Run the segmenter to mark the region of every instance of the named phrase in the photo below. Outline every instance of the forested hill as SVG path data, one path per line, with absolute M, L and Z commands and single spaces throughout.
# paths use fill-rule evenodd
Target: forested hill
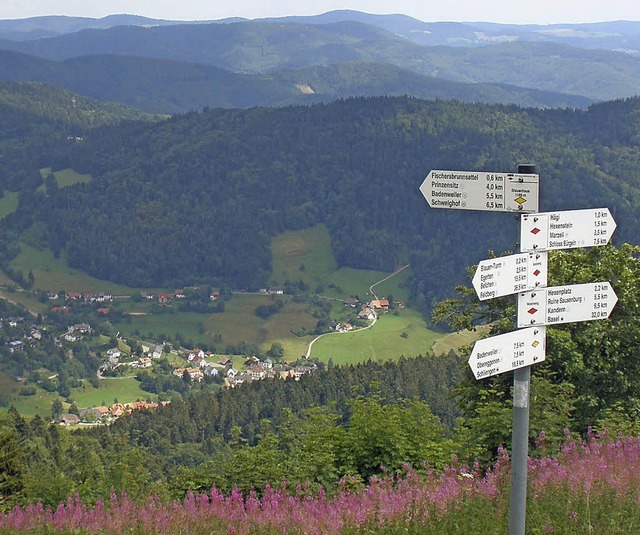
M 514 171 L 519 163 L 535 163 L 541 176 L 541 211 L 609 206 L 619 224 L 615 239 L 637 243 L 640 161 L 638 146 L 640 98 L 594 105 L 588 111 L 523 109 L 516 107 L 421 101 L 407 98 L 348 99 L 327 105 L 278 109 L 210 110 L 178 116 L 158 124 L 130 123 L 93 130 L 80 142 L 67 144 L 41 157 L 56 169 L 70 168 L 93 175 L 92 182 L 58 190 L 52 183 L 45 193 L 23 193 L 20 211 L 4 221 L 5 228 L 27 230 L 58 252 L 64 249 L 71 264 L 97 276 L 133 285 L 146 286 L 202 281 L 225 282 L 236 288 L 256 288 L 265 284 L 271 272 L 270 238 L 283 231 L 323 223 L 329 228 L 335 255 L 341 266 L 390 270 L 401 264 L 412 263 L 414 276 L 411 285 L 418 302 L 425 307 L 464 278 L 464 267 L 485 258 L 488 250 L 515 250 L 517 225 L 513 215 L 430 209 L 417 189 L 430 169 Z

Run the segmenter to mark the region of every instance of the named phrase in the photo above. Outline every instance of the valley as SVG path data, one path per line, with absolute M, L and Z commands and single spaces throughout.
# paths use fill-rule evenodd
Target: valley
M 30 526 L 50 532 L 153 533 L 222 532 L 271 534 L 288 522 L 286 533 L 311 532 L 290 520 L 293 503 L 322 510 L 313 527 L 318 533 L 428 532 L 505 533 L 511 453 L 553 472 L 532 483 L 531 531 L 588 532 L 615 527 L 621 533 L 637 532 L 640 384 L 640 21 L 548 25 L 475 22 L 424 22 L 402 15 L 375 15 L 343 10 L 310 17 L 176 21 L 121 15 L 98 19 L 44 16 L 22 21 L 0 19 L 0 529 L 18 535 Z M 511 255 L 527 239 L 516 230 L 522 190 L 506 212 L 505 195 L 493 185 L 457 190 L 454 210 L 445 186 L 430 204 L 419 188 L 432 169 L 461 175 L 510 174 L 524 164 L 537 168 L 540 212 L 591 209 L 618 223 L 612 240 L 601 223 L 580 242 L 565 243 L 568 227 L 553 227 L 553 246 L 533 275 L 558 288 L 598 281 L 592 311 L 567 324 L 559 315 L 583 304 L 583 297 L 557 306 L 542 318 L 537 301 L 527 300 L 527 320 L 549 325 L 529 339 L 508 336 L 524 324 L 512 294 L 480 292 L 471 282 L 479 262 Z M 496 374 L 499 348 L 475 351 L 481 338 L 515 341 L 509 369 Z M 515 440 L 513 426 L 525 400 L 528 431 Z M 503 263 L 495 263 L 479 286 L 497 282 Z M 517 266 L 513 289 L 522 290 L 523 266 Z M 450 501 L 426 500 L 445 489 Z M 557 473 L 561 466 L 572 466 L 565 480 Z M 272 513 L 287 519 L 274 525 Z M 410 498 L 400 505 L 402 488 Z
M 245 371 L 247 358 L 257 355 L 264 359 L 273 346 L 281 348 L 278 359 L 284 362 L 308 361 L 329 365 L 346 365 L 426 354 L 444 334 L 428 328 L 420 312 L 403 305 L 392 313 L 379 311 L 377 322 L 358 321 L 359 327 L 350 326 L 362 308 L 344 304 L 355 296 L 372 299 L 371 289 L 373 285 L 378 296 L 389 296 L 398 304 L 408 298 L 406 283 L 408 272 L 387 273 L 364 270 L 336 269 L 327 229 L 320 225 L 306 230 L 284 233 L 273 240 L 274 269 L 270 289 L 253 292 L 232 292 L 224 297 L 224 310 L 214 313 L 184 311 L 185 296 L 198 289 L 137 289 L 98 280 L 68 266 L 63 257 L 55 258 L 51 252 L 20 243 L 21 252 L 10 265 L 12 270 L 31 273 L 34 281 L 26 291 L 7 278 L 0 290 L 1 297 L 25 307 L 47 324 L 47 318 L 69 314 L 77 321 L 91 323 L 102 336 L 80 351 L 104 352 L 104 342 L 116 340 L 131 362 L 137 357 L 128 344 L 134 343 L 147 348 L 159 342 L 171 344 L 176 350 L 176 358 L 171 359 L 174 367 L 181 365 L 177 355 L 196 347 L 214 350 L 216 363 L 225 358 L 232 358 L 239 371 Z M 109 404 L 115 399 L 125 403 L 140 399 L 158 399 L 157 394 L 145 392 L 134 378 L 138 371 L 124 367 L 109 381 L 79 381 L 70 391 L 65 407 L 73 403 L 81 408 L 89 408 L 104 401 Z M 6 398 L 24 415 L 49 417 L 58 393 L 43 390 L 28 372 L 7 392 L 16 392 L 29 383 L 36 389 L 29 395 Z M 256 315 L 256 309 L 281 301 L 283 305 L 276 314 L 265 318 Z M 37 377 L 56 373 L 45 368 L 38 370 Z M 275 291 L 279 283 L 290 290 L 279 295 Z M 153 373 L 162 373 L 154 363 Z M 94 299 L 99 295 L 106 295 L 107 299 Z M 318 339 L 319 333 L 332 333 Z M 371 328 L 361 330 L 368 322 Z M 349 325 L 348 331 L 339 324 Z

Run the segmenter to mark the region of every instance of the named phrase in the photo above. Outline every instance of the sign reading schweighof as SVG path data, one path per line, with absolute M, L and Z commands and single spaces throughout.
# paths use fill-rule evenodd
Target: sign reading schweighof
M 420 190 L 431 208 L 436 208 L 510 212 L 532 213 L 538 211 L 539 185 L 539 174 L 498 173 L 432 170 L 420 186 Z

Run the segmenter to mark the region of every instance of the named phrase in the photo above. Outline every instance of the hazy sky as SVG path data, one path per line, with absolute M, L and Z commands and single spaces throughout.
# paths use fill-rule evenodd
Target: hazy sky
M 63 15 L 99 18 L 107 15 L 124 13 L 176 20 L 212 20 L 236 16 L 248 18 L 276 17 L 290 15 L 314 15 L 337 9 L 349 9 L 371 13 L 387 14 L 398 13 L 409 15 L 423 21 L 484 21 L 510 23 L 537 23 L 590 22 L 620 20 L 640 21 L 640 0 L 403 0 L 386 1 L 380 0 L 310 0 L 305 2 L 289 0 L 0 0 L 0 19 L 11 19 L 47 15 Z

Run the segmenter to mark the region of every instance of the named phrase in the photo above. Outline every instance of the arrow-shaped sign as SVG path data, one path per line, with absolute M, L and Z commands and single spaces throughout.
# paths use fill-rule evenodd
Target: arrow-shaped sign
M 544 326 L 523 329 L 492 337 L 479 340 L 475 344 L 468 362 L 471 369 L 476 379 L 488 377 L 537 363 L 545 360 L 546 330 Z
M 480 300 L 484 300 L 517 293 L 522 291 L 547 286 L 547 252 L 538 252 L 536 253 L 521 253 L 492 259 L 482 260 L 478 265 L 472 283 Z
M 539 186 L 539 174 L 523 174 L 432 170 L 420 186 L 420 190 L 431 208 L 437 208 L 491 211 L 522 212 L 537 212 L 538 208 Z
M 525 327 L 535 325 L 546 325 L 603 319 L 608 318 L 617 301 L 617 296 L 608 281 L 574 285 L 543 288 L 523 293 L 518 296 L 518 306 L 517 323 L 518 327 Z
M 617 225 L 610 212 L 607 208 L 552 212 L 523 215 L 521 219 L 521 235 L 520 242 L 522 251 L 533 251 L 563 249 L 604 245 L 608 243 Z

